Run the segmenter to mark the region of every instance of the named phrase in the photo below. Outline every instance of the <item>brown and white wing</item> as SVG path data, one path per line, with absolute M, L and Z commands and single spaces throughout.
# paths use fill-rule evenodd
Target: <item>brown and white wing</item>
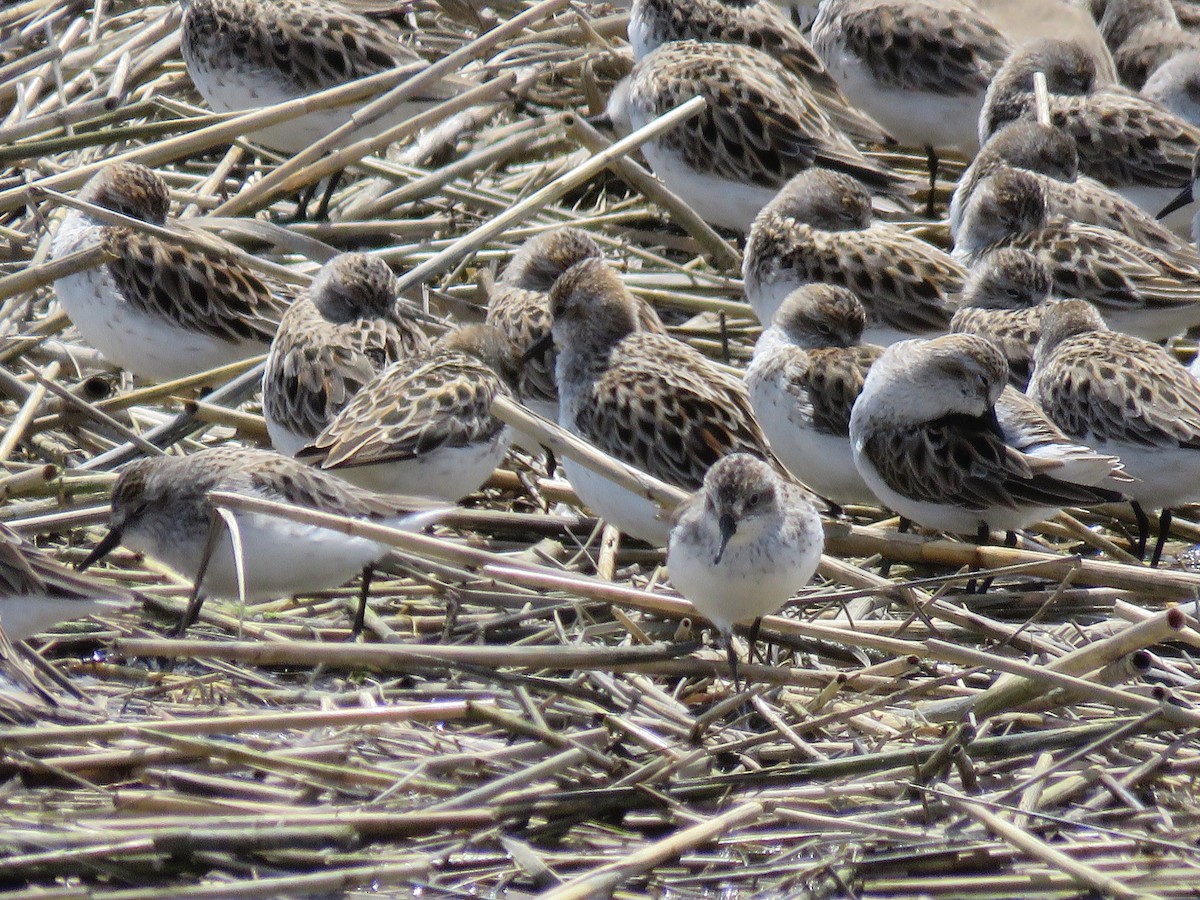
M 1162 348 L 1112 332 L 1101 332 L 1096 335 L 1080 335 L 1066 340 L 1056 348 L 1044 376 L 1036 379 L 1039 399 L 1066 433 L 1088 439 L 1120 441 L 1148 446 L 1179 446 L 1200 448 L 1200 382 Z
M 955 4 L 921 4 L 913 7 L 912 15 L 895 15 L 867 3 L 839 13 L 839 37 L 879 83 L 899 89 L 932 92 L 953 96 L 971 96 L 983 92 L 1011 50 L 1011 45 L 993 25 L 980 15 Z
M 1134 184 L 1175 189 L 1190 181 L 1193 158 L 1200 143 L 1200 130 L 1159 105 L 1120 88 L 1110 87 L 1085 96 L 1054 96 L 1051 105 L 1051 123 L 1067 131 L 1076 141 L 1080 159 L 1080 171 L 1110 185 Z
M 949 504 L 976 510 L 1038 506 L 1054 507 L 1115 501 L 1122 496 L 1117 492 L 1060 480 L 1050 473 L 1056 465 L 1024 454 L 1008 445 L 991 420 L 953 414 L 933 422 L 873 432 L 862 449 L 885 482 L 897 492 L 922 502 Z
M 114 227 L 105 229 L 103 242 L 114 258 L 107 265 L 123 297 L 135 308 L 163 318 L 181 327 L 233 342 L 252 341 L 270 343 L 287 304 L 275 295 L 266 281 L 231 257 L 199 252 L 132 229 Z
M 743 382 L 710 365 L 699 353 L 672 338 L 640 332 L 624 341 L 637 343 L 637 352 L 607 369 L 595 383 L 592 397 L 576 418 L 581 431 L 603 451 L 636 466 L 662 480 L 692 491 L 699 488 L 709 467 L 719 459 L 733 452 L 746 452 L 772 460 L 765 438 L 755 420 Z
M 504 428 L 503 424 L 491 415 L 490 408 L 496 395 L 506 390 L 489 367 L 461 353 L 441 351 L 415 364 L 404 362 L 391 366 L 358 393 L 328 427 L 297 457 L 306 460 L 318 459 L 324 470 L 410 459 L 443 447 L 461 447 L 487 440 Z

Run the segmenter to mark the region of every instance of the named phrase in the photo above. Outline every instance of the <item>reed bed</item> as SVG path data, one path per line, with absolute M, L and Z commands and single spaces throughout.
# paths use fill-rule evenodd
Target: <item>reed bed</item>
M 515 452 L 486 488 L 429 535 L 407 535 L 347 521 L 396 547 L 374 591 L 363 643 L 347 642 L 356 588 L 241 607 L 209 602 L 185 640 L 166 638 L 187 601 L 189 584 L 130 552 L 117 552 L 102 573 L 144 592 L 142 609 L 61 627 L 23 648 L 0 643 L 0 891 L 25 898 L 286 897 L 371 893 L 433 897 L 1196 897 L 1200 867 L 1197 575 L 1184 565 L 1200 524 L 1185 510 L 1157 572 L 1128 556 L 1128 510 L 1074 511 L 1031 531 L 1016 548 L 982 547 L 933 534 L 901 535 L 879 509 L 851 509 L 827 526 L 827 555 L 816 582 L 763 629 L 768 659 L 744 667 L 751 688 L 734 694 L 722 654 L 664 577 L 662 551 L 614 541 L 543 461 Z M 321 261 L 343 249 L 375 249 L 400 271 L 406 299 L 422 308 L 431 328 L 482 318 L 487 283 L 517 244 L 563 223 L 588 229 L 680 337 L 734 368 L 746 359 L 757 328 L 740 296 L 737 240 L 706 227 L 644 173 L 633 140 L 617 146 L 582 121 L 629 65 L 619 8 L 563 1 L 360 3 L 373 14 L 415 20 L 432 72 L 470 67 L 482 88 L 378 141 L 282 159 L 238 138 L 249 128 L 319 105 L 380 92 L 391 103 L 415 87 L 386 77 L 243 117 L 212 115 L 193 92 L 177 52 L 178 10 L 173 4 L 23 0 L 0 12 L 0 519 L 71 564 L 98 538 L 116 468 L 134 456 L 264 439 L 255 361 L 165 385 L 132 385 L 81 343 L 54 303 L 51 282 L 68 267 L 99 264 L 99 256 L 47 263 L 48 235 L 76 188 L 111 158 L 143 160 L 167 178 L 184 239 L 225 238 L 268 273 L 303 285 Z M 672 506 L 679 494 L 535 422 L 558 455 L 574 455 Z M 345 166 L 329 222 L 293 221 L 297 191 Z M 965 594 L 967 580 L 995 575 L 990 593 Z M 935 241 L 945 231 L 912 215 L 909 226 Z M 894 153 L 893 163 L 919 172 L 924 154 Z M 505 403 L 496 414 L 521 420 L 523 408 Z

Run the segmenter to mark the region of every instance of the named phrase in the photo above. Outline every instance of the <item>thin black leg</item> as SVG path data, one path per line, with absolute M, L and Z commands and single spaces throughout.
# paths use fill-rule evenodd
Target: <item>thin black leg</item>
M 733 680 L 736 693 L 740 693 L 741 689 L 738 671 L 738 661 L 732 637 L 732 631 L 729 634 L 723 635 L 726 646 L 727 657 Z
M 314 217 L 315 221 L 328 220 L 329 207 L 335 192 L 340 183 L 343 174 L 343 170 L 339 170 L 329 177 L 323 194 Z
M 912 520 L 900 515 L 897 530 L 897 534 L 904 534 L 910 532 L 912 525 Z M 890 561 L 885 561 L 880 567 L 879 573 L 880 577 L 885 578 L 889 577 L 892 564 Z
M 223 523 L 218 514 L 214 512 L 211 518 L 206 541 L 194 580 L 194 585 L 188 606 L 183 617 L 175 630 L 174 636 L 178 638 L 183 636 L 186 631 L 198 618 L 204 599 L 201 586 L 211 560 Z
M 927 160 L 929 175 L 929 192 L 927 197 L 926 214 L 928 218 L 933 218 L 934 214 L 935 196 L 936 185 L 939 162 L 935 149 L 931 146 L 926 146 Z
M 754 661 L 757 648 L 757 644 L 762 623 L 762 617 L 756 617 L 750 626 L 748 632 L 748 642 L 749 646 L 748 655 L 748 663 L 753 663 Z M 766 660 L 765 656 L 759 657 L 765 662 Z
M 320 186 L 320 181 L 316 181 L 304 188 L 297 201 L 297 205 L 295 215 L 295 221 L 300 222 L 307 220 L 308 216 L 308 208 Z
M 965 587 L 966 594 L 986 594 L 995 578 L 989 577 L 978 582 L 975 578 L 970 579 Z M 990 542 L 990 530 L 986 523 L 980 523 L 976 535 L 976 543 L 982 546 L 987 546 Z
M 1159 532 L 1152 558 L 1151 567 L 1158 567 L 1164 547 L 1169 536 L 1170 528 L 1173 517 L 1171 509 L 1164 509 L 1160 515 L 1159 522 Z
M 359 605 L 352 627 L 351 640 L 355 640 L 362 632 L 364 626 L 370 587 L 373 579 L 374 565 L 369 563 L 362 569 Z
M 1147 542 L 1149 535 L 1149 520 L 1145 512 L 1138 501 L 1131 501 L 1131 506 L 1137 522 L 1138 530 L 1138 538 L 1136 542 L 1132 547 L 1135 556 L 1140 560 L 1144 560 Z

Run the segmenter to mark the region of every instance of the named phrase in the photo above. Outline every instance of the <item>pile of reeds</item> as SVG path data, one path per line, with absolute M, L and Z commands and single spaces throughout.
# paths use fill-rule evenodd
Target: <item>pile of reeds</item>
M 753 688 L 735 695 L 723 658 L 663 578 L 663 552 L 622 545 L 579 509 L 568 484 L 517 452 L 488 488 L 430 536 L 402 535 L 373 595 L 365 643 L 347 643 L 354 588 L 239 608 L 210 602 L 186 640 L 166 639 L 185 604 L 190 584 L 127 551 L 115 553 L 103 574 L 144 590 L 145 609 L 61 628 L 25 649 L 0 648 L 10 683 L 0 688 L 0 889 L 28 898 L 287 897 L 365 892 L 458 896 L 1194 897 L 1200 881 L 1195 608 L 1200 579 L 1174 563 L 1149 571 L 1127 555 L 1127 510 L 1067 514 L 1034 530 L 1015 550 L 898 533 L 877 509 L 855 509 L 828 527 L 827 557 L 819 578 L 787 612 L 766 622 L 769 661 L 744 667 Z M 301 283 L 338 249 L 377 249 L 401 271 L 405 294 L 439 322 L 481 319 L 487 278 L 527 236 L 566 222 L 589 230 L 682 339 L 737 367 L 757 331 L 740 295 L 736 243 L 697 222 L 576 114 L 599 109 L 607 88 L 628 66 L 620 12 L 565 0 L 474 8 L 464 0 L 371 10 L 416 19 L 427 58 L 478 68 L 482 88 L 472 107 L 437 112 L 396 144 L 285 160 L 235 140 L 249 120 L 209 113 L 192 90 L 177 51 L 178 10 L 173 4 L 28 0 L 0 8 L 0 518 L 68 563 L 96 541 L 116 467 L 142 453 L 264 440 L 253 363 L 171 384 L 137 387 L 109 372 L 55 308 L 46 249 L 62 203 L 98 165 L 121 156 L 160 170 L 188 227 L 217 231 L 274 274 Z M 348 165 L 328 222 L 288 222 L 302 187 Z M 1200 527 L 1186 515 L 1175 520 L 1175 538 L 1200 541 Z M 995 574 L 989 594 L 965 595 L 966 580 Z M 546 432 L 559 454 L 583 451 Z M 895 161 L 919 171 L 922 154 Z

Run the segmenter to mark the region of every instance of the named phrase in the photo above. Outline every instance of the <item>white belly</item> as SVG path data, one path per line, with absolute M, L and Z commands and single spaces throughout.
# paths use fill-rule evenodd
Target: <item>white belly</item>
M 292 457 L 309 444 L 317 436 L 301 434 L 289 428 L 273 418 L 264 406 L 264 418 L 266 427 L 272 447 L 279 453 Z
M 351 483 L 372 491 L 456 502 L 479 489 L 488 479 L 503 460 L 512 439 L 512 430 L 506 427 L 489 443 L 467 447 L 444 447 L 410 460 L 337 468 L 331 472 Z
M 265 351 L 267 344 L 249 341 L 231 342 L 180 327 L 165 317 L 135 309 L 124 298 L 106 266 L 98 266 L 55 280 L 54 287 L 60 304 L 84 339 L 110 362 L 140 377 L 158 381 L 172 380 L 233 363 Z M 51 255 L 55 259 L 95 246 L 101 238 L 103 229 L 73 210 L 62 221 L 52 240 Z
M 253 513 L 236 512 L 246 580 L 246 599 L 253 602 L 336 587 L 346 582 L 385 553 L 387 548 L 376 542 L 343 534 L 338 531 L 290 522 L 284 519 Z M 161 537 L 145 540 L 136 534 L 128 534 L 124 540 L 130 548 L 157 557 L 186 578 L 193 579 L 200 568 L 204 541 L 177 540 Z M 202 594 L 229 600 L 240 598 L 231 533 L 224 528 L 219 535 L 202 583 Z
M 733 181 L 698 171 L 685 163 L 676 152 L 663 148 L 659 142 L 652 141 L 643 146 L 643 152 L 654 173 L 665 186 L 680 197 L 707 223 L 747 233 L 758 212 L 775 196 L 776 190 Z M 645 123 L 634 122 L 636 128 Z
M 789 294 L 801 285 L 810 283 L 809 279 L 801 278 L 795 270 L 777 270 L 762 278 L 747 276 L 744 281 L 745 296 L 759 322 L 765 327 L 771 324 L 775 313 Z
M 188 65 L 189 74 L 198 91 L 215 112 L 241 112 L 258 109 L 306 96 L 264 72 L 240 69 L 211 69 L 193 60 Z M 247 138 L 284 153 L 298 153 L 345 124 L 365 104 L 361 101 L 349 105 L 310 113 L 249 133 Z M 434 102 L 403 102 L 378 120 L 353 132 L 336 146 L 342 146 L 375 135 L 431 107 Z
M 656 546 L 666 546 L 670 533 L 670 522 L 665 518 L 660 518 L 661 511 L 654 502 L 629 490 L 594 472 L 569 458 L 563 458 L 561 463 L 567 479 L 582 502 L 606 522 L 614 526 L 623 533 Z
M 191 331 L 172 324 L 168 319 L 132 308 L 120 293 L 106 267 L 98 267 L 61 278 L 55 282 L 55 291 L 60 303 L 84 339 L 112 363 L 138 376 L 157 381 L 173 380 L 236 362 L 266 351 L 268 344 L 249 341 L 230 342 L 201 332 Z
M 1156 342 L 1165 340 L 1200 324 L 1200 285 L 1197 285 L 1197 302 L 1185 305 L 1163 308 L 1148 308 L 1140 310 L 1101 309 L 1104 318 L 1111 329 Z
M 816 540 L 805 546 L 773 545 L 777 552 L 767 553 L 762 542 L 738 543 L 736 534 L 729 544 L 719 564 L 714 563 L 715 551 L 696 542 L 671 541 L 668 556 L 668 570 L 672 585 L 691 602 L 702 615 L 727 634 L 733 625 L 775 613 L 809 581 L 819 561 L 821 546 Z
M 0 592 L 0 626 L 11 641 L 18 642 L 42 633 L 55 624 L 83 618 L 108 606 L 118 606 L 122 604 L 82 599 L 68 599 L 41 594 L 29 595 L 11 595 Z
M 971 157 L 979 150 L 977 126 L 984 99 L 983 91 L 967 96 L 951 96 L 892 88 L 880 85 L 856 56 L 840 48 L 825 60 L 828 69 L 852 102 L 904 145 L 916 147 L 954 148 Z
M 1081 441 L 1100 453 L 1118 456 L 1124 465 L 1125 473 L 1138 480 L 1113 486 L 1148 509 L 1160 509 L 1200 501 L 1200 450 L 1146 447 L 1111 441 L 1088 440 Z

